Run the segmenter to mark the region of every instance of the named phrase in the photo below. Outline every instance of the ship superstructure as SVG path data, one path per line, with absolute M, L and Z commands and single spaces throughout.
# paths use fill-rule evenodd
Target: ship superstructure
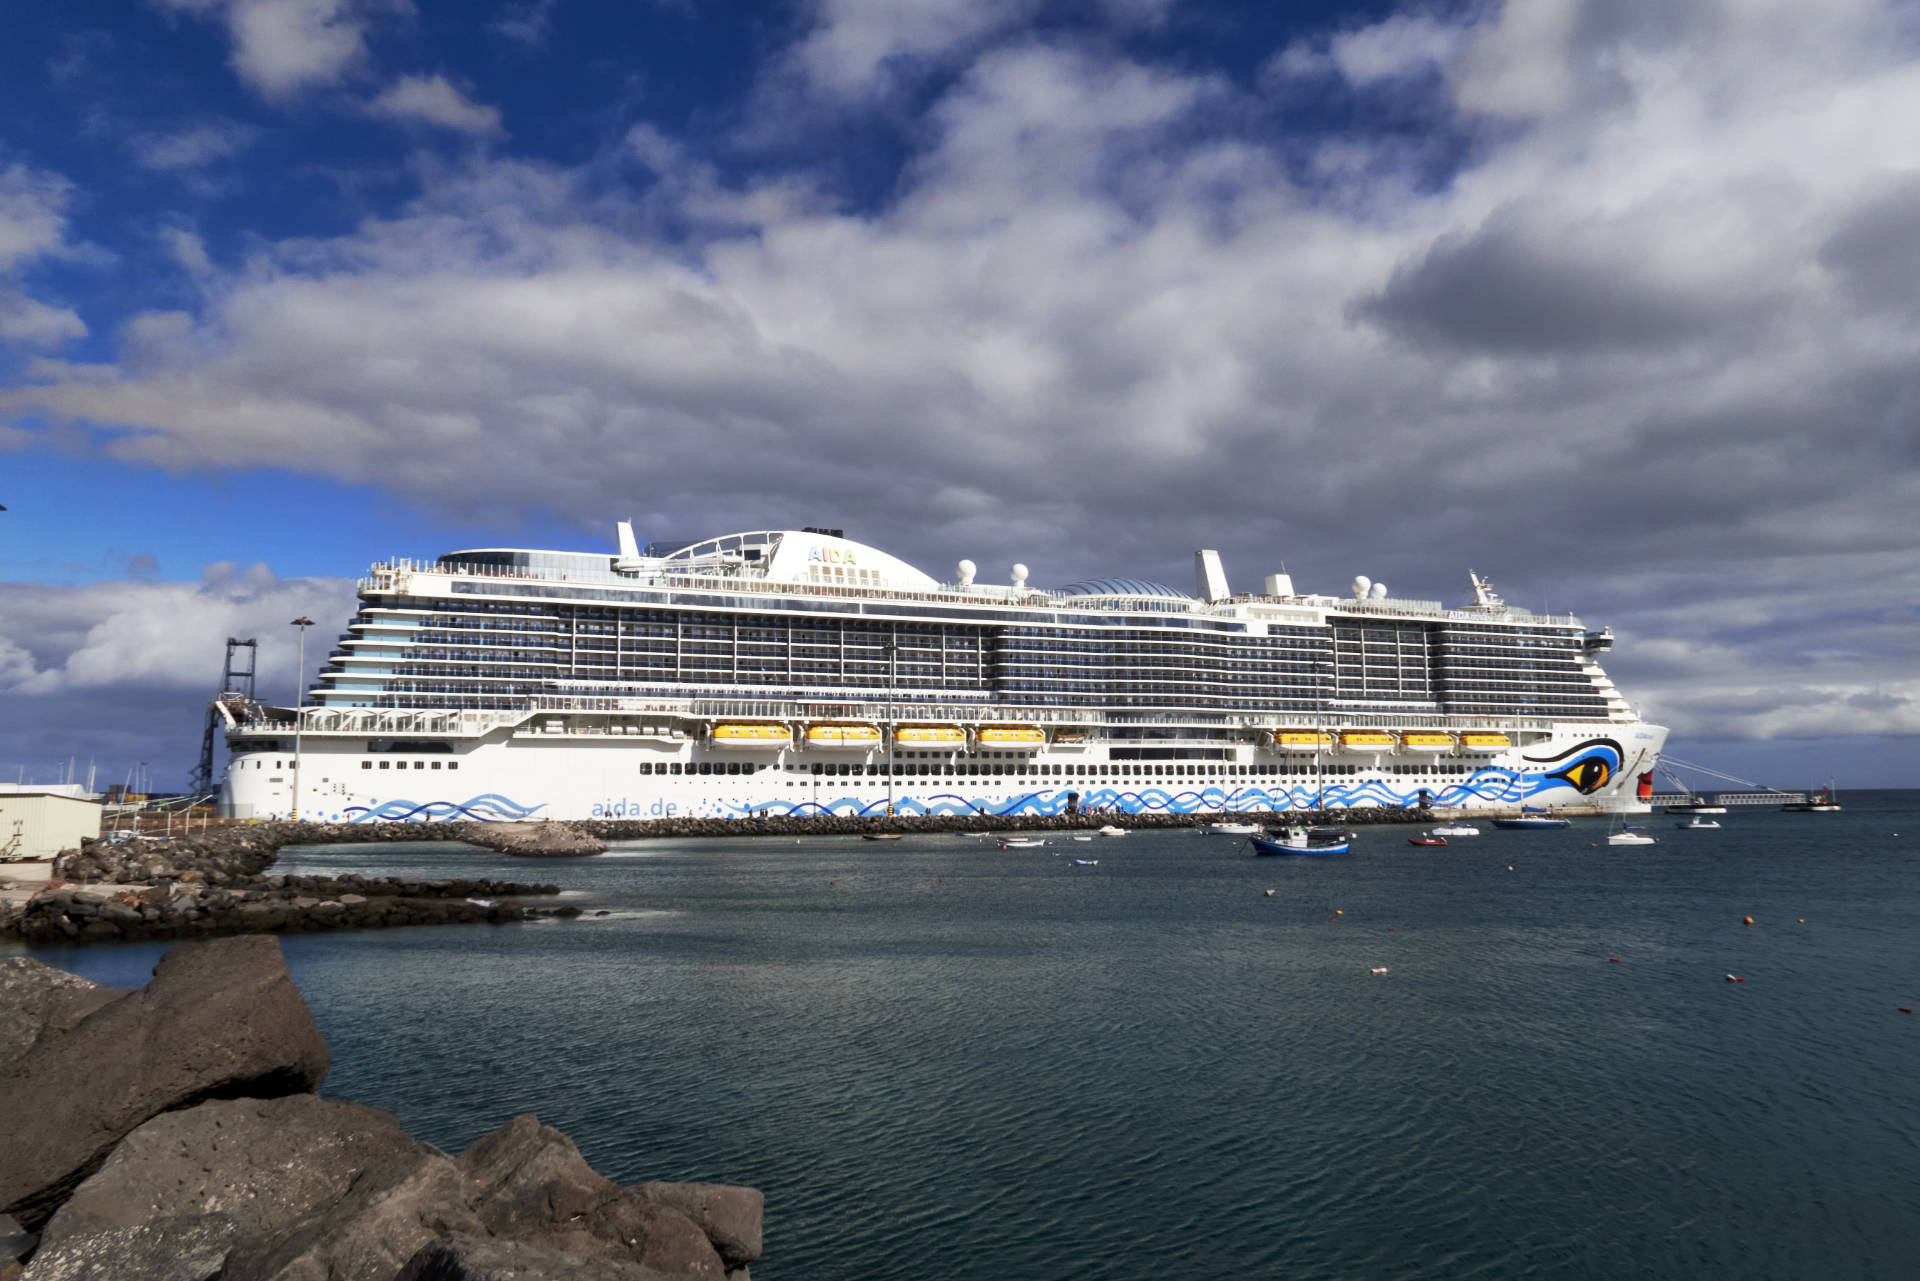
M 1035 589 L 1017 564 L 1005 585 L 982 584 L 966 560 L 944 584 L 890 555 L 827 530 L 761 531 L 642 551 L 623 522 L 615 554 L 485 549 L 376 565 L 360 584 L 360 608 L 299 709 L 222 701 L 231 755 L 223 799 L 234 815 L 339 821 L 858 814 L 1267 811 L 1426 803 L 1471 809 L 1557 802 L 1636 809 L 1667 732 L 1641 720 L 1598 665 L 1612 638 L 1567 616 L 1538 615 L 1504 604 L 1477 574 L 1463 606 L 1399 599 L 1361 578 L 1347 597 L 1295 593 L 1287 575 L 1270 575 L 1261 593 L 1230 594 L 1217 554 L 1197 552 L 1194 593 L 1127 577 Z

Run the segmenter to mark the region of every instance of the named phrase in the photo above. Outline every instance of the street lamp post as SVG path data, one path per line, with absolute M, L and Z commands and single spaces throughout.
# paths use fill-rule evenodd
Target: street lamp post
M 888 661 L 888 706 L 889 716 L 887 750 L 887 815 L 890 820 L 894 816 L 895 798 L 895 744 L 897 740 L 898 727 L 896 659 L 898 647 L 897 627 L 890 631 L 885 650 Z
M 303 615 L 290 622 L 299 629 L 299 653 L 297 669 L 296 708 L 296 725 L 292 799 L 290 809 L 290 820 L 298 821 L 304 701 L 304 642 L 306 629 L 313 624 L 313 620 Z

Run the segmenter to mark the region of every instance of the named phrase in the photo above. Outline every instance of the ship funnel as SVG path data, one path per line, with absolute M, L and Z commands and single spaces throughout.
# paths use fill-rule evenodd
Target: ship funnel
M 618 555 L 614 568 L 626 568 L 639 561 L 640 555 L 631 521 L 621 521 L 617 523 Z
M 1218 550 L 1198 550 L 1196 554 L 1196 594 L 1200 599 L 1210 602 L 1225 600 L 1231 596 Z
M 1265 581 L 1265 594 L 1272 596 L 1291 596 L 1295 594 L 1290 575 L 1286 573 L 1269 574 Z

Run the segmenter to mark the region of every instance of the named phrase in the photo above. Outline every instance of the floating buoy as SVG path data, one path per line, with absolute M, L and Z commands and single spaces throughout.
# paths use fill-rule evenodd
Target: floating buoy
M 1727 981 L 1735 983 L 1745 983 L 1747 980 L 1743 977 L 1736 976 L 1730 973 L 1726 975 Z
M 1754 918 L 1747 916 L 1743 918 L 1743 924 L 1751 927 L 1754 923 Z
M 1898 1007 L 1900 1013 L 1911 1015 L 1915 1011 L 1910 1007 Z
M 1344 914 L 1343 910 L 1335 909 L 1335 916 Z
M 1805 922 L 1804 918 L 1799 918 L 1797 923 L 1805 923 Z
M 1263 896 L 1269 898 L 1274 897 L 1275 893 L 1274 889 L 1268 889 L 1264 891 Z
M 1609 957 L 1609 963 L 1621 963 L 1621 958 L 1617 957 Z
M 1381 975 L 1389 973 L 1387 967 L 1373 967 L 1370 972 L 1377 975 Z
M 1514 869 L 1513 865 L 1508 865 L 1507 870 L 1512 872 Z

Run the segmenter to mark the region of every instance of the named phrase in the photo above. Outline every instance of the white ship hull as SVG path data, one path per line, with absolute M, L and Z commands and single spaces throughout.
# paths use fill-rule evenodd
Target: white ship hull
M 437 738 L 450 752 L 409 752 L 404 741 L 334 733 L 305 733 L 299 745 L 297 797 L 294 742 L 238 758 L 226 777 L 223 801 L 234 816 L 334 822 L 722 818 L 824 815 L 1058 815 L 1076 805 L 1080 812 L 1184 814 L 1410 806 L 1425 798 L 1435 809 L 1506 810 L 1522 804 L 1646 812 L 1635 782 L 1658 758 L 1667 730 L 1647 724 L 1559 723 L 1501 751 L 1448 754 L 1328 753 L 1318 763 L 1248 743 L 1234 748 L 1228 761 L 1148 763 L 1113 760 L 1102 742 L 1015 752 L 927 752 L 896 749 L 891 778 L 885 748 L 744 750 L 712 746 L 696 737 L 635 737 L 601 731 L 539 732 L 531 724 L 503 727 L 468 740 Z M 374 740 L 391 749 L 370 753 Z

